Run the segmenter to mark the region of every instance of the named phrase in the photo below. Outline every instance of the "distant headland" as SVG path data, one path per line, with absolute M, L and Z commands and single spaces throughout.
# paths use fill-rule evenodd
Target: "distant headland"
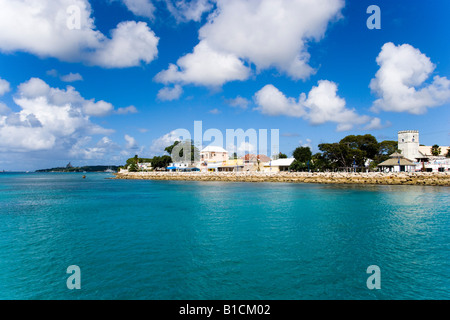
M 75 167 L 70 164 L 72 163 L 70 163 L 64 167 L 59 167 L 48 169 L 44 169 L 36 170 L 35 172 L 39 173 L 52 172 L 112 172 L 110 173 L 119 171 L 119 166 L 109 165 L 84 166 L 80 167 Z

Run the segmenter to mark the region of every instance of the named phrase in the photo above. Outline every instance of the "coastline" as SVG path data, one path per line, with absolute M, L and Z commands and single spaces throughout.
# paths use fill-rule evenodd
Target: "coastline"
M 243 182 L 272 182 L 295 183 L 341 184 L 358 184 L 381 185 L 409 185 L 432 186 L 450 186 L 450 173 L 446 172 L 438 173 L 424 173 L 420 172 L 412 173 L 403 172 L 399 173 L 382 173 L 378 172 L 364 173 L 350 173 L 340 172 L 326 173 L 286 172 L 270 173 L 248 172 L 232 173 L 234 172 L 209 172 L 205 173 L 201 172 L 194 173 L 188 172 L 124 172 L 120 173 L 115 173 L 115 179 L 145 180 L 206 181 Z

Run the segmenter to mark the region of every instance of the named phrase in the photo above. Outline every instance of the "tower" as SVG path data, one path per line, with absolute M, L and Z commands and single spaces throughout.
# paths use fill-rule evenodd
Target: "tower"
M 401 150 L 402 155 L 406 158 L 413 161 L 417 158 L 421 158 L 419 151 L 419 131 L 415 130 L 407 130 L 403 131 L 398 131 L 398 149 Z

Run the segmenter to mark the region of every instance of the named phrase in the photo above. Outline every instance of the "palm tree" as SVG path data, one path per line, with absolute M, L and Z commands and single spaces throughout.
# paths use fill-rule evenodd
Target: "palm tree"
M 434 156 L 439 156 L 441 152 L 441 147 L 440 149 L 439 145 L 436 144 L 432 146 L 431 149 L 431 154 Z

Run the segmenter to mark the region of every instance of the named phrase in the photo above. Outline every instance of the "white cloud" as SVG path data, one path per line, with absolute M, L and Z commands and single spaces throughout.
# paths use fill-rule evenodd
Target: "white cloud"
M 175 17 L 177 21 L 181 22 L 194 21 L 199 22 L 204 14 L 212 9 L 213 5 L 211 1 L 207 0 L 192 0 L 188 1 L 184 0 L 166 0 L 166 5 L 171 14 Z
M 180 85 L 176 85 L 172 88 L 168 87 L 165 87 L 158 91 L 157 98 L 162 101 L 170 101 L 177 100 L 182 95 L 183 91 L 182 87 Z
M 129 21 L 120 23 L 111 33 L 113 37 L 109 38 L 97 30 L 91 15 L 92 9 L 87 0 L 42 0 L 38 1 L 18 0 L 0 0 L 0 51 L 5 52 L 25 51 L 41 57 L 54 57 L 63 61 L 78 62 L 110 68 L 118 68 L 136 66 L 142 63 L 148 63 L 156 57 L 158 40 L 154 33 L 148 27 L 146 23 Z M 72 21 L 79 21 L 79 25 L 71 25 Z M 77 9 L 70 12 L 71 7 Z M 80 14 L 78 18 L 77 10 Z
M 136 15 L 138 16 L 145 17 L 152 19 L 154 19 L 154 15 L 155 7 L 151 1 L 149 0 L 123 0 L 124 3 L 128 9 Z
M 91 142 L 93 137 L 87 136 L 80 138 L 72 145 L 67 153 L 71 159 L 96 160 L 100 160 L 105 161 L 104 158 L 106 157 L 115 158 L 114 153 L 117 153 L 121 148 L 118 144 L 114 142 L 108 137 L 104 137 L 97 142 L 96 144 L 92 145 Z
M 0 103 L 0 116 L 3 115 L 7 114 L 11 112 L 11 109 L 5 104 L 1 102 Z
M 133 105 L 123 108 L 118 108 L 116 112 L 118 114 L 122 115 L 129 114 L 129 113 L 133 114 L 138 112 L 137 108 L 134 106 Z
M 112 113 L 114 109 L 113 105 L 110 103 L 101 100 L 95 103 L 93 99 L 83 103 L 83 111 L 86 115 L 93 116 L 101 117 L 106 116 Z
M 192 52 L 180 58 L 176 65 L 171 64 L 168 69 L 163 71 L 155 79 L 164 83 L 173 83 L 178 82 L 209 86 L 220 86 L 229 81 L 244 80 L 250 76 L 250 70 L 245 64 L 254 64 L 258 71 L 273 67 L 295 79 L 306 79 L 316 71 L 308 64 L 310 56 L 307 50 L 307 43 L 311 41 L 319 41 L 324 35 L 329 22 L 340 17 L 340 11 L 344 5 L 344 0 L 282 0 L 278 1 L 268 0 L 253 1 L 231 0 L 216 0 L 217 9 L 209 15 L 208 22 L 199 31 L 199 43 Z
M 303 147 L 307 147 L 311 148 L 311 146 L 312 140 L 308 138 L 307 137 L 306 142 L 303 142 L 303 140 L 299 140 L 299 144 Z
M 239 108 L 245 110 L 247 109 L 250 103 L 251 102 L 247 99 L 240 96 L 235 97 L 237 98 L 225 100 L 227 101 L 225 102 L 230 105 L 232 107 Z
M 0 79 L 0 96 L 1 96 L 10 91 L 10 83 L 7 81 L 1 78 Z
M 201 41 L 194 49 L 193 53 L 185 55 L 177 61 L 177 65 L 171 64 L 168 69 L 162 71 L 156 75 L 155 80 L 165 84 L 173 83 L 192 84 L 216 87 L 221 86 L 228 81 L 239 80 L 245 80 L 250 76 L 250 71 L 236 55 L 228 53 L 224 53 L 216 51 L 210 48 L 207 41 Z
M 257 150 L 256 146 L 248 142 L 244 141 L 237 147 L 237 153 L 239 156 L 244 155 L 250 153 L 255 153 Z
M 258 106 L 255 110 L 257 110 L 264 114 L 271 116 L 285 115 L 292 117 L 303 117 L 306 113 L 304 103 L 305 97 L 303 93 L 300 97 L 298 103 L 295 98 L 288 98 L 280 91 L 275 87 L 270 84 L 264 87 L 259 91 L 255 95 L 255 101 Z
M 19 85 L 17 95 L 13 101 L 22 109 L 18 112 L 7 111 L 6 115 L 0 117 L 0 151 L 7 152 L 48 151 L 66 153 L 81 139 L 94 135 L 100 135 L 111 134 L 113 131 L 95 124 L 91 121 L 86 109 L 98 107 L 103 110 L 108 103 L 100 100 L 97 104 L 93 100 L 86 100 L 72 87 L 68 86 L 66 90 L 52 88 L 41 79 L 33 78 L 28 81 Z
M 20 84 L 18 88 L 21 98 L 25 98 L 30 100 L 44 97 L 49 103 L 59 106 L 70 104 L 81 109 L 85 115 L 101 117 L 106 116 L 112 113 L 114 109 L 112 104 L 102 100 L 95 102 L 94 99 L 87 100 L 82 97 L 79 92 L 76 91 L 74 87 L 69 86 L 65 89 L 52 88 L 42 80 L 38 78 L 31 78 L 30 80 L 24 83 Z
M 160 155 L 164 153 L 165 153 L 164 149 L 169 146 L 173 144 L 176 141 L 181 141 L 181 140 L 176 130 L 174 130 L 154 140 L 153 141 L 151 146 L 150 147 L 150 151 L 152 155 Z
M 210 114 L 212 114 L 216 115 L 221 113 L 221 111 L 219 109 L 215 108 L 207 112 Z
M 48 75 L 53 77 L 57 77 L 59 76 L 59 72 L 55 69 L 50 69 L 52 70 L 49 70 L 45 73 Z
M 337 85 L 333 82 L 326 80 L 322 80 L 318 82 L 318 86 L 313 87 L 309 93 L 308 97 L 305 101 L 305 105 L 308 111 L 306 117 L 310 122 L 310 123 L 315 125 L 322 124 L 326 122 L 335 122 L 342 126 L 346 125 L 345 129 L 354 124 L 364 124 L 371 119 L 367 116 L 359 116 L 354 109 L 347 109 L 345 100 L 337 95 Z
M 417 49 L 408 44 L 396 46 L 392 43 L 386 43 L 383 47 L 376 60 L 380 67 L 370 84 L 370 88 L 379 98 L 373 104 L 372 110 L 376 112 L 380 111 L 407 112 L 413 114 L 423 114 L 430 108 L 442 105 L 450 101 L 450 81 L 445 77 L 435 76 L 430 84 L 425 82 L 431 75 L 435 68 L 435 66 L 428 57 Z
M 149 63 L 155 59 L 158 52 L 157 47 L 159 40 L 146 24 L 147 23 L 141 22 L 128 21 L 119 23 L 116 29 L 112 30 L 112 38 L 104 41 L 102 46 L 91 56 L 90 61 L 92 64 L 108 68 L 121 68 L 137 66 L 142 62 Z
M 70 73 L 66 75 L 64 75 L 60 77 L 63 82 L 71 82 L 82 81 L 83 79 L 83 77 L 78 73 Z
M 83 77 L 78 73 L 71 73 L 64 75 L 60 75 L 58 71 L 55 69 L 51 69 L 46 72 L 47 75 L 53 77 L 59 77 L 61 81 L 66 82 L 71 82 L 82 81 L 83 79 Z
M 137 141 L 132 137 L 128 135 L 125 135 L 124 138 L 126 141 L 126 149 L 137 149 L 138 147 Z
M 329 122 L 337 123 L 337 131 L 346 131 L 351 129 L 356 125 L 361 125 L 373 120 L 368 116 L 361 116 L 353 109 L 347 109 L 345 100 L 337 95 L 337 85 L 333 82 L 326 80 L 319 80 L 318 86 L 314 86 L 307 95 L 305 93 L 301 93 L 298 99 L 286 97 L 282 92 L 272 85 L 267 85 L 255 94 L 255 101 L 258 106 L 254 109 L 262 113 L 271 116 L 277 116 L 282 115 L 292 117 L 302 118 L 309 121 L 313 125 L 317 125 Z
M 380 118 L 376 117 L 375 116 L 364 128 L 364 130 L 377 130 L 382 129 L 388 127 L 390 127 L 392 124 L 388 121 L 383 125 Z

